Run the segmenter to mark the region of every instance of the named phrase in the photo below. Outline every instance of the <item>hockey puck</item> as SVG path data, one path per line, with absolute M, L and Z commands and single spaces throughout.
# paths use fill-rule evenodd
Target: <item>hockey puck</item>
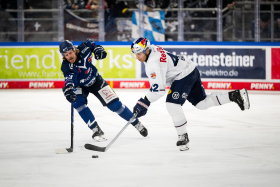
M 92 158 L 98 158 L 98 155 L 92 155 Z

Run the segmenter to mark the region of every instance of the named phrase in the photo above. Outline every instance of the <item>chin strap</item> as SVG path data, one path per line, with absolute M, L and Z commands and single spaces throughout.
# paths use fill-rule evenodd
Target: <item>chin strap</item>
M 150 48 L 149 50 L 149 54 L 148 54 L 146 59 L 145 62 L 147 62 L 151 52 Z M 145 49 L 145 53 L 146 55 L 146 51 Z

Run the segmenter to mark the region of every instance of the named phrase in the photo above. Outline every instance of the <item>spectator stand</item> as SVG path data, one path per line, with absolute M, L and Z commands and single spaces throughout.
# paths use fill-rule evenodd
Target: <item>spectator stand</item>
M 260 35 L 256 37 L 252 37 L 254 29 L 251 29 L 251 23 L 255 18 L 255 5 L 253 1 L 241 1 L 231 2 L 232 8 L 227 5 L 221 6 L 222 16 L 219 20 L 215 13 L 218 11 L 216 7 L 209 7 L 204 1 L 194 0 L 180 1 L 168 0 L 170 1 L 155 0 L 153 6 L 147 5 L 148 1 L 143 1 L 150 11 L 165 11 L 165 41 L 217 41 L 217 35 L 222 36 L 222 41 L 259 41 L 268 41 L 272 42 L 280 40 L 280 2 L 276 1 L 262 2 L 259 3 L 270 6 L 270 10 L 260 10 L 260 14 L 265 13 L 270 15 L 271 24 L 270 35 L 266 35 L 261 29 Z M 60 41 L 64 39 L 65 32 L 64 15 L 62 9 L 59 5 L 68 0 L 34 1 L 27 1 L 21 0 L 18 8 L 1 5 L 1 19 L 2 23 L 0 29 L 0 41 Z M 132 41 L 131 31 L 132 27 L 131 18 L 133 11 L 138 11 L 137 5 L 133 0 L 126 1 L 116 0 L 118 1 L 108 0 L 95 0 L 85 1 L 77 0 L 77 2 L 71 1 L 78 8 L 71 8 L 67 10 L 81 18 L 88 21 L 92 27 L 86 29 L 99 29 L 98 36 L 94 36 L 95 40 L 104 41 Z M 222 23 L 222 31 L 220 32 L 217 27 L 218 23 Z M 183 3 L 183 7 L 178 7 L 178 2 Z M 57 23 L 64 23 L 64 29 Z M 97 6 L 101 2 L 103 6 Z

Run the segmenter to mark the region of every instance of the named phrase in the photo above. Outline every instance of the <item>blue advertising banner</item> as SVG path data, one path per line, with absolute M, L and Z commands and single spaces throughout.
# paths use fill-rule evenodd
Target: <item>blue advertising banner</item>
M 168 47 L 164 48 L 164 49 L 176 55 L 184 55 L 196 63 L 198 68 L 200 72 L 201 78 L 212 78 L 235 79 L 266 79 L 266 72 L 265 59 L 266 61 L 265 49 L 243 49 L 213 48 L 172 48 Z M 142 64 L 142 77 L 147 77 L 145 73 L 144 64 Z

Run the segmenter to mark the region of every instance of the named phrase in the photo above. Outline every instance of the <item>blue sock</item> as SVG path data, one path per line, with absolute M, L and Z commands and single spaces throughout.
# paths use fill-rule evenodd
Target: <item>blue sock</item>
M 121 117 L 127 121 L 128 121 L 133 117 L 133 113 L 124 105 L 120 102 L 122 101 L 116 100 L 118 101 L 115 101 L 107 106 L 111 111 L 115 112 Z M 140 121 L 136 118 L 132 123 L 133 126 L 134 124 L 134 126 Z
M 97 123 L 94 116 L 91 111 L 87 106 L 88 105 L 83 105 L 77 108 L 76 109 L 81 117 L 91 130 L 96 127 Z

